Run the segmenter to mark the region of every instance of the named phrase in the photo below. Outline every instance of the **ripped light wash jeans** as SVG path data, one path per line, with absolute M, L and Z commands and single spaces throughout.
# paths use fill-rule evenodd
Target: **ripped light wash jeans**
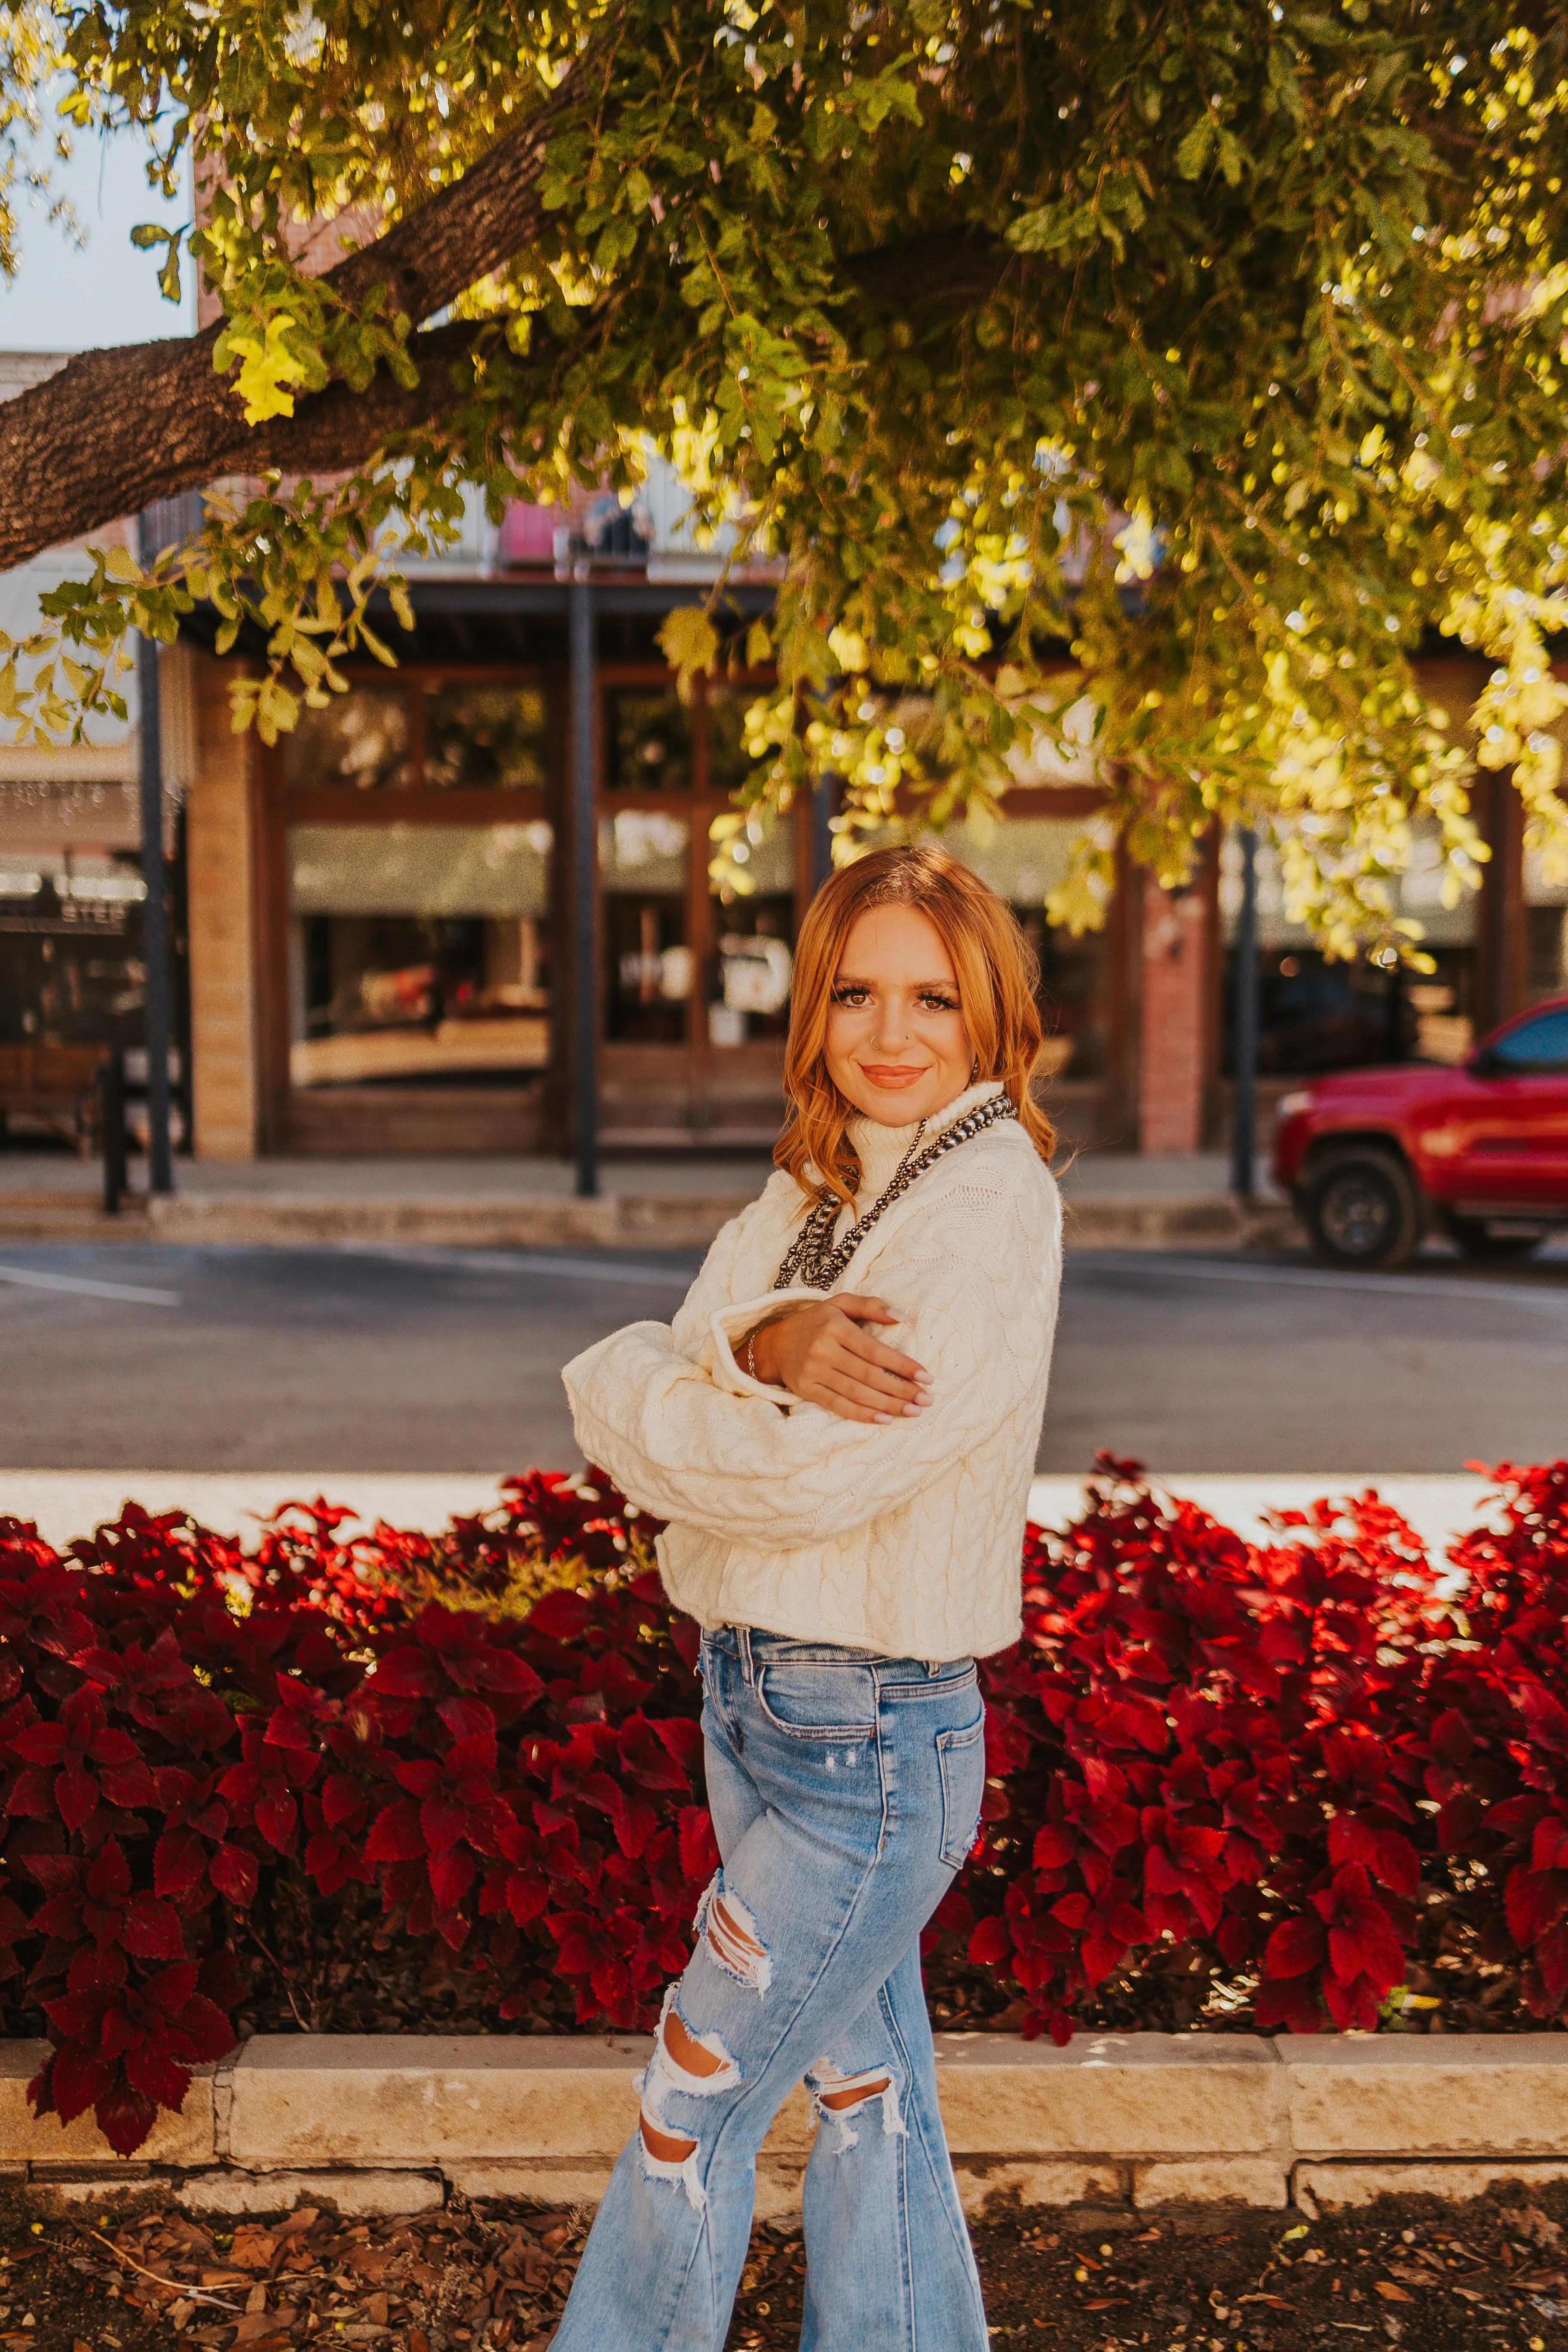
M 983 2352 L 988 2340 L 980 2289 L 942 2126 L 919 1954 L 919 1935 L 973 1845 L 984 1790 L 983 1707 L 973 1662 L 939 1665 L 725 1628 L 703 1641 L 708 1790 L 723 1864 L 701 1901 L 691 1962 L 666 1996 L 654 2056 L 640 2082 L 640 2128 L 619 2158 L 588 2242 L 553 2352 L 721 2352 L 749 2242 L 757 2152 L 783 2100 L 805 2078 L 820 2121 L 803 2186 L 807 2278 L 802 2352 Z

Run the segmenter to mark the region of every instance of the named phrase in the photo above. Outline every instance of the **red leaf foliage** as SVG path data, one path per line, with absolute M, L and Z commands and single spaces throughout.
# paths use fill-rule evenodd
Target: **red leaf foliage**
M 52 2053 L 31 2095 L 66 2122 L 88 2110 L 123 2155 L 231 2043 L 249 1969 L 275 1965 L 263 1931 L 288 1889 L 331 1922 L 349 1901 L 380 1904 L 379 1946 L 417 1948 L 428 1979 L 462 1975 L 498 2024 L 556 2011 L 565 1984 L 580 2021 L 645 2030 L 689 1948 L 689 1917 L 717 1858 L 702 1784 L 693 1630 L 664 1601 L 651 1561 L 654 1528 L 592 1470 L 581 1481 L 538 1473 L 508 1483 L 500 1508 L 432 1538 L 391 1529 L 345 1539 L 342 1512 L 321 1501 L 287 1507 L 249 1552 L 178 1514 L 126 1513 L 61 1559 L 25 1524 L 0 1521 L 0 2009 L 8 2030 L 47 2031 Z M 985 1667 L 989 1782 L 977 1848 L 927 1936 L 938 1979 L 984 1983 L 991 2008 L 1061 2038 L 1131 1978 L 1228 1983 L 1260 2030 L 1374 2026 L 1433 1917 L 1458 1916 L 1498 1964 L 1513 1963 L 1538 2017 L 1563 2015 L 1568 1990 L 1568 1465 L 1499 1472 L 1503 1505 L 1453 1556 L 1464 1586 L 1452 1601 L 1411 1531 L 1373 1496 L 1281 1519 L 1277 1543 L 1251 1547 L 1189 1505 L 1158 1498 L 1129 1465 L 1103 1459 L 1076 1525 L 1026 1536 L 1025 1640 Z
M 1568 1977 L 1568 1464 L 1495 1472 L 1503 1497 L 1490 1527 L 1455 1546 L 1450 1578 L 1376 1495 L 1278 1516 L 1278 1543 L 1249 1546 L 1189 1504 L 1157 1498 L 1133 1465 L 1101 1456 L 1083 1518 L 1062 1533 L 1027 1532 L 1023 1643 L 986 1667 L 992 1776 L 979 1849 L 926 1937 L 934 1960 L 1005 1975 L 1023 2032 L 1066 2036 L 1116 1973 L 1170 1985 L 1169 2022 L 1189 2023 L 1211 1983 L 1226 1979 L 1257 2028 L 1373 2028 L 1412 1967 L 1461 1935 L 1493 1964 L 1521 1963 L 1526 2003 L 1542 2018 L 1563 2013 Z

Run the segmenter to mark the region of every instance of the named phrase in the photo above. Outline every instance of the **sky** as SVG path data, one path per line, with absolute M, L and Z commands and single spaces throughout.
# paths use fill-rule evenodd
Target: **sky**
M 164 247 L 141 251 L 130 244 L 130 230 L 138 223 L 158 221 L 172 226 L 190 221 L 189 184 L 175 204 L 163 201 L 146 183 L 144 144 L 138 134 L 75 133 L 72 160 L 54 167 L 53 188 L 69 196 L 88 242 L 79 251 L 63 227 L 49 226 L 47 206 L 21 191 L 18 202 L 19 272 L 9 285 L 0 278 L 0 351 L 67 352 L 191 333 L 195 325 L 194 271 L 183 258 L 184 298 L 177 306 L 163 300 L 156 282 Z

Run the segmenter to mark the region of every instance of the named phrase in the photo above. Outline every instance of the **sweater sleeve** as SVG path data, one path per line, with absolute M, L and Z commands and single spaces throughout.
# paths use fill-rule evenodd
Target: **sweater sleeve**
M 671 1520 L 767 1549 L 788 1549 L 847 1532 L 906 1503 L 943 1477 L 977 1439 L 1042 1385 L 1052 1340 L 1060 1243 L 1055 1188 L 1036 1181 L 967 1185 L 942 1202 L 941 1215 L 911 1219 L 876 1264 L 875 1286 L 903 1317 L 891 1342 L 915 1355 L 932 1377 L 933 1402 L 918 1415 L 884 1423 L 853 1422 L 793 1399 L 788 1412 L 755 1384 L 720 1385 L 709 1365 L 676 1347 L 671 1330 L 654 1323 L 634 1324 L 578 1356 L 563 1373 L 580 1444 L 642 1508 Z
M 711 1244 L 702 1265 L 668 1329 L 672 1347 L 682 1355 L 693 1358 L 710 1347 L 712 1318 L 730 1303 L 734 1268 L 752 1224 L 766 1216 L 782 1192 L 795 1192 L 794 1179 L 776 1171 L 757 1198 L 721 1229 Z M 655 1330 L 668 1328 L 650 1324 L 630 1328 Z M 622 1335 L 615 1333 L 603 1346 L 610 1346 Z

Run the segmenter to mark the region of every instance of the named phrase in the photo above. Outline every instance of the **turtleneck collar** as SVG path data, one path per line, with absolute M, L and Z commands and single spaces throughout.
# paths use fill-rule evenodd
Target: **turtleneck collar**
M 859 1208 L 878 1197 L 886 1187 L 919 1132 L 919 1121 L 893 1129 L 858 1116 L 848 1125 L 847 1135 L 859 1159 L 862 1173 L 861 1185 L 856 1200 Z M 969 1087 L 927 1120 L 920 1148 L 936 1139 L 949 1125 L 1005 1090 L 1002 1082 L 992 1079 Z

